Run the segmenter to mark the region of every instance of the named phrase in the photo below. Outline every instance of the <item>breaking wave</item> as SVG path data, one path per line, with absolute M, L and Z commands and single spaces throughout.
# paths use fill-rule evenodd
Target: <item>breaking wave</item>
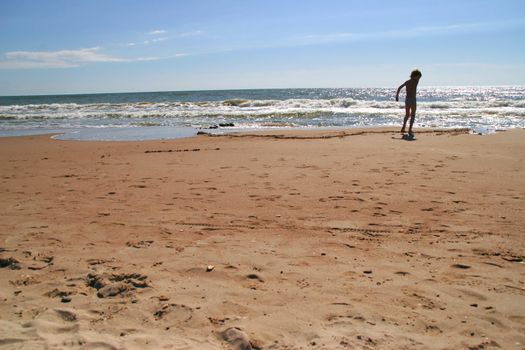
M 209 92 L 153 93 L 139 95 L 121 94 L 110 94 L 92 97 L 85 95 L 69 96 L 60 100 L 59 96 L 31 98 L 0 98 L 0 129 L 9 130 L 35 128 L 68 128 L 173 126 L 204 128 L 225 122 L 236 127 L 303 126 L 315 127 L 322 126 L 333 126 L 342 127 L 398 125 L 404 114 L 404 103 L 394 101 L 395 90 L 386 89 L 300 89 L 227 91 Z M 525 87 L 495 88 L 457 87 L 453 88 L 422 88 L 418 95 L 418 110 L 416 122 L 417 126 L 440 127 L 465 127 L 487 131 L 504 128 L 525 127 Z

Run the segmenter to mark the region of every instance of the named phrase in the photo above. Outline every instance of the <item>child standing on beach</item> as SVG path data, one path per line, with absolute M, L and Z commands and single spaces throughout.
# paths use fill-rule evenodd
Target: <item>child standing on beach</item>
M 411 73 L 410 78 L 398 88 L 396 95 L 396 101 L 399 101 L 399 95 L 400 91 L 404 86 L 406 89 L 405 110 L 406 112 L 402 128 L 400 133 L 405 133 L 406 124 L 410 116 L 410 122 L 408 132 L 409 136 L 413 134 L 412 129 L 415 117 L 416 109 L 416 96 L 417 86 L 422 74 L 418 69 L 414 69 Z

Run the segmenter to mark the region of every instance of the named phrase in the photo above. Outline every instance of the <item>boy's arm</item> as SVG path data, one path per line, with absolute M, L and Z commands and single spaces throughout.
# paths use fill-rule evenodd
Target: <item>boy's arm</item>
M 406 82 L 404 83 L 400 86 L 399 87 L 397 90 L 396 97 L 396 101 L 399 101 L 399 94 L 401 89 L 406 86 Z

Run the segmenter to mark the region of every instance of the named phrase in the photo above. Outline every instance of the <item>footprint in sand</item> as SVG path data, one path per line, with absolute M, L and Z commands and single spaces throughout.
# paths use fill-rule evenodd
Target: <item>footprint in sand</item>
M 236 327 L 232 327 L 225 330 L 220 333 L 221 338 L 232 346 L 234 350 L 249 350 L 256 349 L 261 349 L 251 341 L 249 336 L 241 329 Z
M 453 268 L 462 269 L 470 269 L 471 267 L 472 266 L 461 264 L 453 264 L 452 266 Z
M 71 291 L 62 291 L 56 288 L 55 289 L 51 291 L 44 294 L 46 296 L 52 298 L 60 298 L 62 303 L 67 303 L 71 301 L 71 295 L 75 293 Z
M 125 244 L 129 247 L 137 248 L 138 249 L 142 248 L 146 248 L 152 245 L 155 242 L 152 240 L 145 240 L 136 242 L 129 241 Z
M 72 311 L 65 309 L 51 309 L 53 310 L 48 310 L 39 316 L 38 318 L 23 325 L 26 328 L 35 328 L 39 335 L 41 335 L 44 339 L 50 337 L 66 333 L 76 333 L 79 329 L 77 315 Z
M 87 286 L 97 289 L 97 296 L 100 298 L 107 298 L 117 296 L 130 296 L 136 289 L 149 287 L 149 283 L 147 281 L 147 276 L 136 273 L 122 274 L 109 274 L 105 273 L 101 274 L 94 274 L 90 273 L 87 277 L 86 282 Z
M 264 283 L 264 281 L 261 277 L 256 274 L 250 274 L 246 276 L 246 278 L 252 280 L 256 280 L 262 283 Z
M 116 349 L 118 348 L 109 343 L 102 341 L 91 341 L 83 337 L 81 333 L 80 318 L 75 310 L 67 309 L 49 309 L 33 320 L 23 324 L 22 327 L 17 327 L 12 324 L 3 324 L 0 327 L 0 339 L 5 339 L 10 338 L 17 341 L 15 348 L 71 348 L 94 349 Z M 9 343 L 0 343 L 0 345 L 8 345 Z M 5 336 L 6 330 L 9 337 Z M 15 344 L 11 342 L 11 347 Z
M 20 264 L 19 266 L 19 261 L 11 257 L 7 258 L 0 258 L 0 268 L 8 268 L 12 270 L 16 270 L 21 269 Z
M 411 274 L 409 272 L 403 271 L 398 271 L 394 273 L 397 275 L 404 276 Z
M 186 322 L 192 319 L 194 313 L 192 308 L 188 306 L 181 304 L 165 304 L 156 308 L 153 315 L 157 321 L 178 322 Z

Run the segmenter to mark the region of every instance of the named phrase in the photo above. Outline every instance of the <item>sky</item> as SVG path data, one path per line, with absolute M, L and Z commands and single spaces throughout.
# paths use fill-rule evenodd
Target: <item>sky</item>
M 420 84 L 430 86 L 465 85 L 525 85 L 525 0 L 395 0 L 161 0 L 0 0 L 0 96 L 19 95 L 223 89 L 336 87 L 396 87 L 407 79 L 412 68 L 419 68 L 423 74 Z

